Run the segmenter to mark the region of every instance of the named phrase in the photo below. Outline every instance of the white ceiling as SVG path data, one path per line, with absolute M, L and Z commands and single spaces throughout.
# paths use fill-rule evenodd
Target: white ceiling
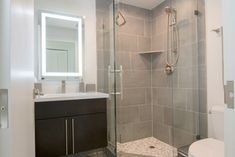
M 166 0 L 120 0 L 121 3 L 123 3 L 138 7 L 147 9 L 151 10 L 164 1 Z

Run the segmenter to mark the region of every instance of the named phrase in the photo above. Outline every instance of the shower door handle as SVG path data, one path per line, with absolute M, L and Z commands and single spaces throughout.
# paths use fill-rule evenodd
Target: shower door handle
M 123 100 L 123 68 L 121 64 L 120 67 L 120 71 L 119 69 L 120 73 L 119 71 L 120 77 L 120 90 L 121 100 Z
M 8 89 L 0 89 L 0 128 L 3 129 L 7 128 L 9 127 L 8 112 Z
M 110 65 L 109 67 L 109 70 L 108 75 L 109 79 L 108 77 L 109 81 L 109 94 L 112 95 L 119 95 L 121 96 L 121 100 L 123 100 L 123 69 L 122 65 L 120 65 L 120 69 L 118 70 L 112 70 Z M 112 83 L 111 74 L 115 74 L 113 73 L 118 73 L 120 78 L 120 92 L 117 92 L 112 89 Z

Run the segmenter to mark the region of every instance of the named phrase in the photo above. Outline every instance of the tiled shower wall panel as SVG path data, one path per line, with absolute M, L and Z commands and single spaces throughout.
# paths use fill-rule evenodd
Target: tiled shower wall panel
M 151 45 L 151 37 L 150 39 L 151 31 L 151 13 L 149 10 L 143 9 L 128 5 L 120 4 L 119 8 L 122 13 L 125 17 L 127 22 L 124 26 L 116 28 L 118 32 L 117 37 L 117 58 L 118 64 L 123 66 L 124 71 L 123 76 L 123 88 L 124 86 L 123 95 L 123 99 L 120 97 L 118 97 L 117 108 L 117 121 L 118 141 L 123 143 L 124 142 L 130 141 L 152 136 L 152 117 L 151 94 L 151 56 L 147 55 L 141 55 L 137 52 L 142 52 L 150 50 Z
M 153 136 L 169 144 L 179 147 L 190 144 L 195 140 L 197 135 L 201 135 L 203 137 L 207 137 L 207 125 L 206 102 L 206 69 L 205 56 L 204 15 L 204 5 L 202 0 L 198 0 L 201 2 L 199 9 L 200 14 L 198 16 L 194 15 L 194 11 L 197 10 L 197 0 L 175 0 L 172 5 L 177 11 L 177 16 L 179 32 L 180 48 L 179 50 L 180 54 L 180 58 L 174 73 L 171 75 L 166 75 L 164 72 L 164 68 L 166 57 L 166 53 L 152 56 L 152 86 L 153 108 Z M 155 50 L 155 49 L 159 50 L 166 49 L 167 15 L 163 9 L 168 5 L 170 1 L 166 1 L 155 8 L 152 12 L 152 49 Z

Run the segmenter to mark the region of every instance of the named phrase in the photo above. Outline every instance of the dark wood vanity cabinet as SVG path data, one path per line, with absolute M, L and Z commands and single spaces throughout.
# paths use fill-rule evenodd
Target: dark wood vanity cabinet
M 107 126 L 106 103 L 106 99 L 91 99 L 87 100 L 81 100 L 63 101 L 39 102 L 35 103 L 35 124 L 36 146 L 36 157 L 58 157 L 77 153 L 99 148 L 103 148 L 107 146 Z

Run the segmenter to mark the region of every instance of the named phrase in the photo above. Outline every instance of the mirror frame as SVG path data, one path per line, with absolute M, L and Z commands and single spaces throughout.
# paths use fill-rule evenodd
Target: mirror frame
M 43 78 L 46 77 L 82 77 L 83 75 L 83 53 L 84 47 L 83 49 L 84 44 L 83 37 L 83 18 L 81 17 L 76 17 L 65 15 L 57 14 L 55 13 L 41 12 L 41 75 Z M 50 17 L 48 18 L 54 18 L 64 20 L 77 22 L 78 24 L 78 49 L 77 47 L 78 53 L 78 65 L 75 65 L 79 67 L 78 70 L 78 72 L 47 72 L 46 70 L 47 65 L 46 64 L 47 59 L 46 50 L 46 18 Z

